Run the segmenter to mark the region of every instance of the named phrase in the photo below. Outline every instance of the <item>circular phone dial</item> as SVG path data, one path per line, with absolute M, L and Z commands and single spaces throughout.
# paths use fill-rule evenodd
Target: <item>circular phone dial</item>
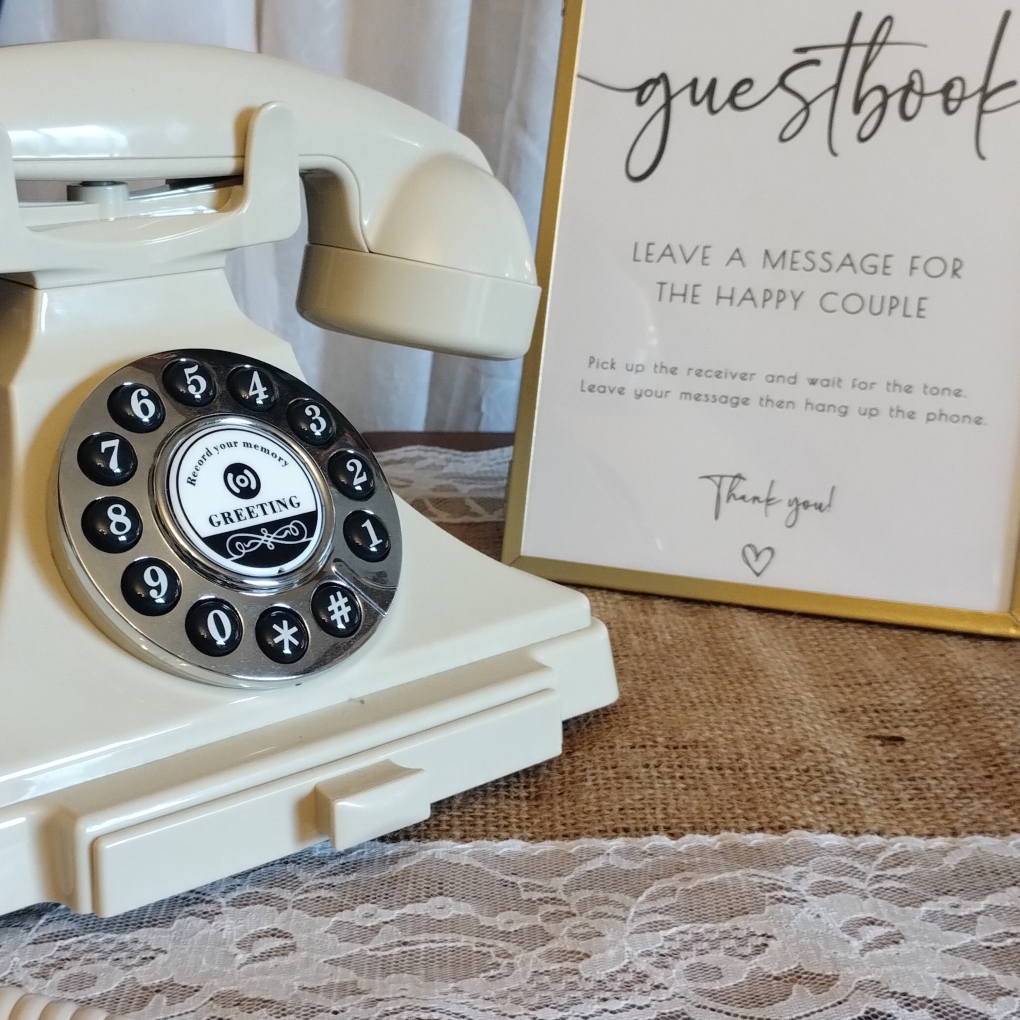
M 178 350 L 145 357 L 113 373 L 88 396 L 72 420 L 61 451 L 57 479 L 54 551 L 69 586 L 89 616 L 122 646 L 159 667 L 192 679 L 234 687 L 262 688 L 297 682 L 343 659 L 363 644 L 384 617 L 394 597 L 401 565 L 400 527 L 394 499 L 376 460 L 362 437 L 328 401 L 295 377 L 265 363 L 216 350 Z

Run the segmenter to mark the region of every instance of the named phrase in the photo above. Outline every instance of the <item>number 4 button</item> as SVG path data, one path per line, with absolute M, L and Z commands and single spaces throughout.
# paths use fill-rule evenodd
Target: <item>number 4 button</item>
M 232 372 L 228 380 L 228 387 L 234 399 L 245 409 L 253 411 L 268 411 L 275 405 L 277 398 L 277 391 L 275 382 L 271 375 L 263 369 L 248 367 L 241 367 Z

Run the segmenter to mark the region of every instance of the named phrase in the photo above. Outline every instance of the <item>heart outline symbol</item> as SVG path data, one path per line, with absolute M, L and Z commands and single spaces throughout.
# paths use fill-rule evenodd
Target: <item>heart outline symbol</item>
M 763 547 L 760 551 L 753 543 L 748 543 L 741 549 L 741 558 L 756 577 L 761 577 L 773 560 L 776 552 L 775 548 L 770 546 Z M 762 558 L 767 554 L 767 558 L 761 563 Z

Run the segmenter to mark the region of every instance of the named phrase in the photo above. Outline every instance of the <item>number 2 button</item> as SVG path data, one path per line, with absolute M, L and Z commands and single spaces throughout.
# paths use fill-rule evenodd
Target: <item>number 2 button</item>
M 374 494 L 375 486 L 371 469 L 361 456 L 350 451 L 340 451 L 332 456 L 328 465 L 328 471 L 331 479 L 338 490 L 350 499 L 359 501 L 368 499 Z
M 79 467 L 86 476 L 95 483 L 107 486 L 119 485 L 131 479 L 137 467 L 137 457 L 131 444 L 123 437 L 113 433 L 103 432 L 87 437 L 79 446 L 77 460 Z

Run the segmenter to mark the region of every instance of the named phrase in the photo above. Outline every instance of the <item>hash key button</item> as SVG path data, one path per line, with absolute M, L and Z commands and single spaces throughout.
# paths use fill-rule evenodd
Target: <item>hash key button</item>
M 115 486 L 129 481 L 133 476 L 137 467 L 137 458 L 134 450 L 128 439 L 114 433 L 102 432 L 87 437 L 80 445 L 77 454 L 77 462 L 80 469 L 91 481 L 104 486 Z
M 347 638 L 353 636 L 358 630 L 363 619 L 359 602 L 353 591 L 345 586 L 331 581 L 318 586 L 311 599 L 312 613 L 319 627 L 328 634 L 337 638 Z
M 228 380 L 228 388 L 235 401 L 247 410 L 254 411 L 269 411 L 277 402 L 277 387 L 274 379 L 266 370 L 249 367 L 240 367 L 233 371 Z

